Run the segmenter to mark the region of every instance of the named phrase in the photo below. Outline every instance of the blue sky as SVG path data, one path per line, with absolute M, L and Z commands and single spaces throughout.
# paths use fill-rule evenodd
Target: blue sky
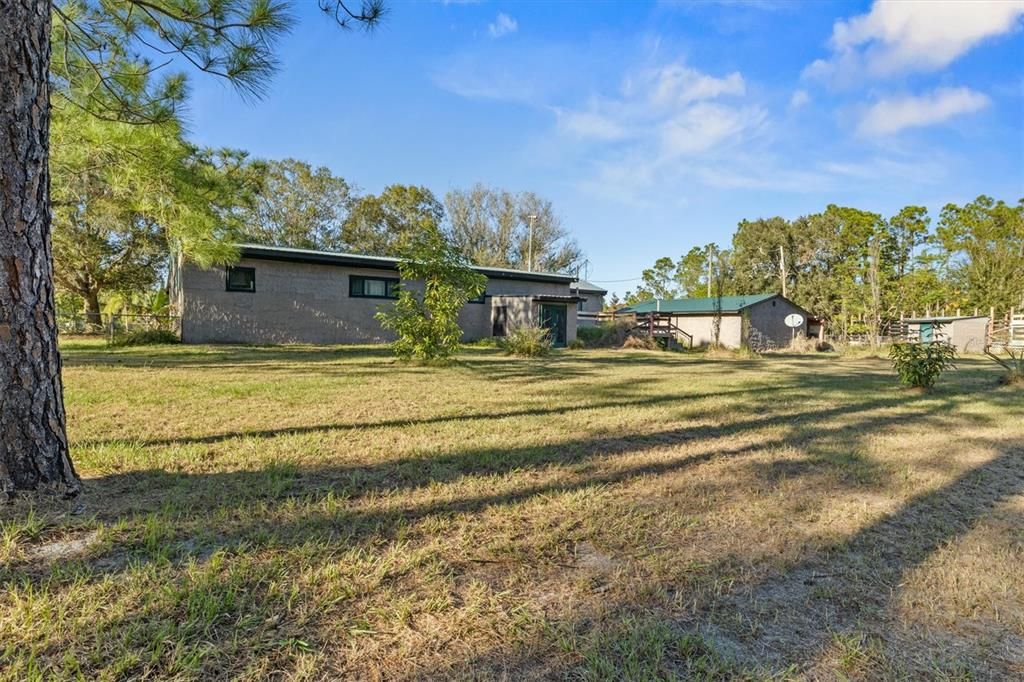
M 533 190 L 550 199 L 589 259 L 589 277 L 620 293 L 659 256 L 676 256 L 709 241 L 727 244 L 738 220 L 776 215 L 793 218 L 837 202 L 890 215 L 906 204 L 925 204 L 936 214 L 946 202 L 965 202 L 983 193 L 1012 202 L 1024 195 L 1024 2 L 761 2 L 639 3 L 391 2 L 386 23 L 373 35 L 338 30 L 305 0 L 297 0 L 302 11 L 296 28 L 280 45 L 281 68 L 266 99 L 248 104 L 221 81 L 194 76 L 189 122 L 191 137 L 202 144 L 243 148 L 260 158 L 296 157 L 328 168 L 370 193 L 394 182 L 426 185 L 438 195 L 479 182 L 514 190 Z

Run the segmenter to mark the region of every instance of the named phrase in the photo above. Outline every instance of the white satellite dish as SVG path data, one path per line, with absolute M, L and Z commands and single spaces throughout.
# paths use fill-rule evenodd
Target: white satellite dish
M 797 328 L 802 326 L 804 322 L 804 318 L 801 314 L 792 313 L 794 314 L 787 315 L 784 321 L 786 325 L 792 328 Z

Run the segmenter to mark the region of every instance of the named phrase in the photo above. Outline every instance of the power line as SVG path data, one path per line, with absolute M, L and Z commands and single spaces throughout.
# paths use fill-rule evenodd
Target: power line
M 623 279 L 615 280 L 589 280 L 593 283 L 619 283 L 626 282 L 639 281 L 643 279 L 641 276 L 636 278 Z

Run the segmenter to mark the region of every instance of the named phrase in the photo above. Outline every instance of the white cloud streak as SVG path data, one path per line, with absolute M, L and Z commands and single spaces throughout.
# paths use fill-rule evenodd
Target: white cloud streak
M 894 134 L 908 128 L 928 126 L 940 123 L 957 116 L 982 110 L 990 104 L 989 97 L 965 87 L 958 88 L 939 88 L 925 95 L 884 98 L 879 100 L 870 107 L 860 121 L 857 128 L 858 133 L 868 136 L 882 136 Z

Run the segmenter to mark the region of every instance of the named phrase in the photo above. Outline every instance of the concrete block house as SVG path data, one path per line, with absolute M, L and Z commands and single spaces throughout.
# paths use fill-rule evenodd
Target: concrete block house
M 719 336 L 720 343 L 727 348 L 739 348 L 744 342 L 756 349 L 779 348 L 788 346 L 794 335 L 807 336 L 809 312 L 779 294 L 761 294 L 741 296 L 723 296 L 720 300 L 721 320 Z M 716 298 L 685 298 L 681 299 L 655 299 L 617 310 L 615 314 L 636 314 L 638 318 L 649 313 L 670 318 L 673 325 L 692 338 L 692 347 L 709 345 L 714 340 L 713 325 L 716 313 Z M 800 314 L 803 319 L 802 325 L 794 329 L 785 324 L 785 318 L 792 313 Z
M 258 344 L 297 343 L 331 344 L 386 342 L 394 338 L 374 317 L 379 308 L 398 296 L 398 259 L 351 254 L 255 245 L 240 245 L 240 260 L 232 266 L 207 269 L 175 258 L 170 275 L 171 300 L 180 315 L 181 338 L 184 343 L 235 343 Z M 570 275 L 481 267 L 474 268 L 488 278 L 485 294 L 465 305 L 458 318 L 466 341 L 503 336 L 511 329 L 523 326 L 547 327 L 556 346 L 564 346 L 576 337 L 577 307 L 582 297 L 570 287 L 576 278 Z

